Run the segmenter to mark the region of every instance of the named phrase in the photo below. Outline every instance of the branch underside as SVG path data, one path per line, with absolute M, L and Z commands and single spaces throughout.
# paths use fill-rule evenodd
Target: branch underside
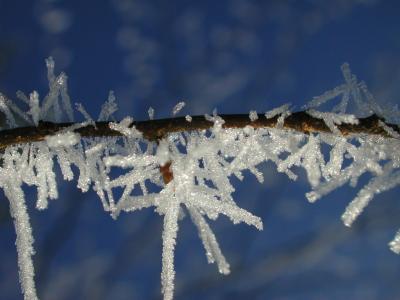
M 193 116 L 190 122 L 183 117 L 132 122 L 131 126 L 142 132 L 144 138 L 151 141 L 157 141 L 171 133 L 178 132 L 200 130 L 205 130 L 211 128 L 214 123 L 208 120 L 203 116 Z M 41 141 L 45 140 L 46 136 L 54 135 L 63 130 L 77 123 L 57 123 L 40 121 L 38 126 L 22 127 L 0 131 L 0 151 L 11 145 Z M 324 120 L 313 117 L 303 110 L 299 112 L 295 112 L 285 118 L 282 128 L 289 129 L 304 133 L 319 132 L 331 133 L 330 128 L 325 124 Z M 337 126 L 338 130 L 345 136 L 353 134 L 370 134 L 379 135 L 385 137 L 390 137 L 390 135 L 379 123 L 384 120 L 374 114 L 368 117 L 358 119 L 358 124 L 354 124 L 344 123 Z M 258 120 L 251 121 L 248 114 L 232 114 L 230 115 L 219 115 L 225 122 L 222 128 L 243 128 L 248 125 L 257 128 L 272 128 L 276 126 L 278 122 L 279 115 L 271 118 L 267 118 L 262 114 L 258 114 Z M 75 129 L 74 131 L 84 137 L 122 136 L 121 132 L 114 130 L 109 127 L 110 122 L 95 122 L 95 125 L 92 124 Z M 400 134 L 400 129 L 399 125 L 384 123 L 389 127 Z

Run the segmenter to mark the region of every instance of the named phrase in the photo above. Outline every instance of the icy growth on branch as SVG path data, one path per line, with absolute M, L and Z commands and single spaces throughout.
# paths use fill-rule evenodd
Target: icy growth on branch
M 288 103 L 274 109 L 265 113 L 265 116 L 267 119 L 272 118 L 278 115 L 279 115 L 276 126 L 278 128 L 283 128 L 285 118 L 289 116 L 291 113 L 290 109 L 290 104 Z
M 336 134 L 340 134 L 340 132 L 337 127 L 336 125 L 340 125 L 343 123 L 353 124 L 358 124 L 358 120 L 354 115 L 342 114 L 331 113 L 321 112 L 311 109 L 307 111 L 307 113 L 312 116 L 319 119 L 322 119 L 329 128 L 331 132 Z
M 314 109 L 320 107 L 329 102 L 333 102 L 337 98 L 341 97 L 339 103 L 333 107 L 332 112 L 341 114 L 348 113 L 346 114 L 353 113 L 358 117 L 364 117 L 372 115 L 370 114 L 375 114 L 389 122 L 400 123 L 400 111 L 395 107 L 383 107 L 376 101 L 364 82 L 362 81 L 358 81 L 356 76 L 352 74 L 348 63 L 344 63 L 341 67 L 342 73 L 345 80 L 345 84 L 343 84 L 330 90 L 319 96 L 315 97 L 307 104 L 303 108 L 307 110 L 310 109 Z
M 177 103 L 174 107 L 172 112 L 173 114 L 173 116 L 177 115 L 184 107 L 187 104 L 184 102 L 181 102 Z
M 209 224 L 210 220 L 215 220 L 221 215 L 230 219 L 233 224 L 244 223 L 262 231 L 263 224 L 260 218 L 238 206 L 232 196 L 235 190 L 230 178 L 244 179 L 244 171 L 248 170 L 261 184 L 264 180 L 264 175 L 259 169 L 261 163 L 271 162 L 279 172 L 285 173 L 290 179 L 297 180 L 294 168 L 303 168 L 312 190 L 305 195 L 311 203 L 346 184 L 355 187 L 363 174 L 370 174 L 370 180 L 350 203 L 342 216 L 345 225 L 350 226 L 376 195 L 400 185 L 400 135 L 391 127 L 381 121 L 380 125 L 392 138 L 362 135 L 342 136 L 337 128 L 341 123 L 358 124 L 357 116 L 345 113 L 351 100 L 360 109 L 360 113 L 385 115 L 388 111 L 379 107 L 363 83 L 359 83 L 346 64 L 341 67 L 346 83 L 313 99 L 306 107 L 310 115 L 324 121 L 332 133 L 318 133 L 308 134 L 283 129 L 284 121 L 291 113 L 287 104 L 267 112 L 264 117 L 271 118 L 278 116 L 276 128 L 254 128 L 250 126 L 235 129 L 223 128 L 224 121 L 214 110 L 212 115 L 205 114 L 205 119 L 213 124 L 209 130 L 171 133 L 156 142 L 144 140 L 142 133 L 133 124 L 133 118 L 128 117 L 119 122 L 110 122 L 108 127 L 121 133 L 122 137 L 83 138 L 73 130 L 95 123 L 81 104 L 76 105 L 87 122 L 76 123 L 52 136 L 47 136 L 44 141 L 11 146 L 0 154 L 0 185 L 9 201 L 17 235 L 18 264 L 21 284 L 25 299 L 37 299 L 33 278 L 34 274 L 31 257 L 34 253 L 32 236 L 22 186 L 26 184 L 37 188 L 36 209 L 47 209 L 49 199 L 58 199 L 58 191 L 53 164 L 58 163 L 64 179 L 70 181 L 74 178 L 73 167 L 79 170 L 78 187 L 85 192 L 92 188 L 99 197 L 104 210 L 114 218 L 125 212 L 132 212 L 151 207 L 164 218 L 162 237 L 162 292 L 166 300 L 173 299 L 175 274 L 174 265 L 175 246 L 181 218 L 188 216 L 195 224 L 209 263 L 216 263 L 219 273 L 229 274 L 230 267 Z M 40 120 L 60 121 L 72 119 L 72 110 L 67 90 L 66 75 L 62 73 L 57 77 L 54 73 L 54 61 L 50 58 L 46 60 L 50 91 L 41 103 L 37 92 L 31 93 L 29 98 L 21 92 L 16 93 L 18 97 L 27 107 L 25 112 L 0 93 L 0 111 L 5 115 L 8 128 L 17 127 L 16 116 L 32 125 L 38 125 Z M 114 95 L 111 91 L 98 117 L 99 122 L 110 120 L 117 109 Z M 314 109 L 341 95 L 339 104 L 330 112 L 322 112 Z M 400 253 L 400 232 L 389 244 L 393 252 Z M 184 106 L 184 102 L 180 102 L 172 109 L 175 116 Z M 258 117 L 256 111 L 250 111 L 249 118 L 254 122 Z M 159 192 L 151 192 L 149 184 L 159 186 Z M 111 177 L 113 169 L 118 169 L 119 177 Z M 149 118 L 153 119 L 155 110 L 149 109 Z M 186 122 L 195 122 L 187 114 Z M 323 147 L 328 148 L 329 152 L 323 151 Z
M 19 274 L 23 295 L 26 300 L 33 300 L 38 299 L 36 295 L 36 290 L 34 280 L 34 271 L 32 259 L 32 256 L 35 252 L 33 246 L 34 241 L 31 228 L 23 191 L 19 184 L 16 182 L 9 181 L 1 183 L 4 190 L 4 192 L 10 203 L 10 212 L 13 219 L 16 232 L 16 244 L 18 256 Z
M 48 136 L 46 137 L 47 145 L 50 147 L 54 148 L 62 146 L 66 147 L 75 145 L 76 144 L 80 141 L 80 135 L 76 133 L 69 131 L 69 132 L 54 134 L 56 135 Z
M 50 56 L 46 61 L 48 72 L 49 92 L 43 100 L 43 104 L 41 108 L 40 119 L 59 122 L 62 121 L 63 115 L 62 107 L 67 117 L 68 121 L 73 121 L 73 110 L 70 102 L 70 98 L 67 92 L 67 76 L 63 73 L 56 77 L 54 73 L 55 64 L 53 59 Z
M 383 121 L 379 120 L 379 124 L 389 135 L 390 136 L 397 139 L 400 139 L 400 134 L 384 123 Z
M 398 231 L 394 239 L 389 243 L 390 249 L 394 252 L 398 254 L 400 254 L 400 231 Z
M 57 76 L 54 73 L 55 64 L 53 60 L 50 56 L 46 61 L 47 70 L 48 72 L 49 90 L 46 96 L 40 101 L 38 92 L 34 91 L 30 94 L 29 99 L 22 91 L 17 91 L 17 98 L 21 100 L 26 108 L 22 108 L 13 101 L 0 93 L 0 111 L 5 114 L 8 128 L 14 128 L 20 126 L 37 126 L 40 120 L 47 121 L 58 122 L 67 121 L 71 122 L 74 120 L 73 111 L 68 93 L 67 80 L 67 76 L 63 73 Z
M 39 98 L 39 94 L 35 91 L 34 91 L 30 94 L 29 103 L 30 109 L 28 113 L 32 116 L 32 120 L 35 126 L 38 126 L 39 119 L 40 115 Z
M 115 96 L 113 91 L 110 91 L 109 94 L 107 101 L 102 105 L 101 111 L 98 117 L 98 121 L 107 121 L 111 119 L 113 115 L 118 109 Z
M 149 107 L 148 111 L 149 119 L 152 120 L 154 119 L 154 109 L 151 107 Z
M 284 114 L 288 112 L 290 104 L 285 104 L 281 106 L 273 109 L 265 113 L 265 116 L 267 119 L 275 117 L 275 116 Z
M 137 130 L 134 126 L 130 127 L 133 123 L 133 118 L 129 117 L 125 117 L 122 121 L 118 123 L 114 122 L 110 123 L 109 126 L 112 129 L 121 132 L 124 136 L 133 138 L 136 137 L 141 138 L 142 134 L 141 132 Z
M 92 123 L 94 122 L 92 118 L 81 103 L 76 103 L 75 105 L 77 110 L 82 114 L 87 122 Z
M 253 122 L 257 120 L 258 118 L 258 116 L 257 111 L 253 110 L 254 111 L 250 111 L 249 116 L 250 120 Z
M 6 103 L 6 99 L 1 93 L 0 96 L 0 111 L 4 113 L 6 117 L 6 121 L 9 127 L 12 128 L 16 127 L 17 126 L 15 120 L 15 119 L 8 106 Z

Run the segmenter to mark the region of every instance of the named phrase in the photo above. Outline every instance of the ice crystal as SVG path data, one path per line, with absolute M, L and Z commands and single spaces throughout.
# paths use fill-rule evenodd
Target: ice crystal
M 107 121 L 111 119 L 113 115 L 118 109 L 118 107 L 116 103 L 116 98 L 113 91 L 110 91 L 109 94 L 107 101 L 102 105 L 102 108 L 100 113 L 98 117 L 98 121 Z
M 151 106 L 148 110 L 149 119 L 152 120 L 154 119 L 154 110 Z
M 340 134 L 340 132 L 337 127 L 336 125 L 339 125 L 343 123 L 353 124 L 358 124 L 358 120 L 354 115 L 348 114 L 341 114 L 326 112 L 322 112 L 311 109 L 307 111 L 307 113 L 312 116 L 319 119 L 322 119 L 332 132 L 336 134 Z
M 255 111 L 250 111 L 249 116 L 249 117 L 252 122 L 257 120 L 258 119 L 258 115 L 256 111 L 254 110 Z
M 92 124 L 93 120 L 92 117 L 90 115 L 86 110 L 82 104 L 80 103 L 76 103 L 76 105 L 75 105 L 77 110 L 82 114 L 87 122 L 91 122 Z
M 117 108 L 113 91 L 102 107 L 98 121 L 113 120 L 109 124 L 110 128 L 121 133 L 122 137 L 83 138 L 74 130 L 95 122 L 79 103 L 77 108 L 86 120 L 66 128 L 40 142 L 10 146 L 1 154 L 0 185 L 9 201 L 17 236 L 16 244 L 21 285 L 25 299 L 37 299 L 34 281 L 34 272 L 31 257 L 34 253 L 32 231 L 29 221 L 22 185 L 26 184 L 37 188 L 36 208 L 47 209 L 49 200 L 58 198 L 58 190 L 54 170 L 55 162 L 59 165 L 63 178 L 69 181 L 74 178 L 73 165 L 79 172 L 77 185 L 84 192 L 92 188 L 100 198 L 103 208 L 115 218 L 124 212 L 132 212 L 151 207 L 163 217 L 161 282 L 164 299 L 172 299 L 174 292 L 174 255 L 180 220 L 186 216 L 190 217 L 197 229 L 209 263 L 216 263 L 219 273 L 226 274 L 230 273 L 230 267 L 208 222 L 222 216 L 228 217 L 234 224 L 244 223 L 260 230 L 264 227 L 261 219 L 237 205 L 232 196 L 235 190 L 231 180 L 232 176 L 242 180 L 247 169 L 262 183 L 265 177 L 258 167 L 263 163 L 271 161 L 279 172 L 285 173 L 291 179 L 296 180 L 295 167 L 304 168 L 312 190 L 305 195 L 311 203 L 343 185 L 357 186 L 359 177 L 368 172 L 371 176 L 370 181 L 360 189 L 357 195 L 349 204 L 342 217 L 344 224 L 350 226 L 365 208 L 375 195 L 400 185 L 400 141 L 398 132 L 381 120 L 380 125 L 392 138 L 362 135 L 342 136 L 336 126 L 343 123 L 357 124 L 359 117 L 366 113 L 385 117 L 389 111 L 380 107 L 366 88 L 365 83 L 359 83 L 346 63 L 341 69 L 346 83 L 315 98 L 305 107 L 310 115 L 323 121 L 332 133 L 319 133 L 307 134 L 283 129 L 284 121 L 291 113 L 288 103 L 266 113 L 265 118 L 277 118 L 277 126 L 273 128 L 254 128 L 250 126 L 232 129 L 223 128 L 224 121 L 215 110 L 212 115 L 205 114 L 205 119 L 214 124 L 209 130 L 171 133 L 155 143 L 144 139 L 143 135 L 134 125 L 133 118 L 128 117 L 119 122 L 114 121 L 112 116 Z M 0 94 L 0 110 L 6 116 L 7 128 L 18 127 L 15 116 L 36 127 L 41 120 L 57 121 L 74 120 L 67 90 L 67 76 L 62 73 L 56 77 L 54 73 L 54 61 L 50 58 L 46 60 L 48 70 L 49 91 L 41 103 L 37 92 L 32 92 L 29 98 L 20 91 L 16 96 L 27 106 L 26 113 L 11 100 Z M 341 100 L 332 111 L 318 111 L 322 106 L 340 96 Z M 400 233 L 389 244 L 393 252 L 400 253 Z M 359 108 L 361 115 L 348 114 L 348 106 L 352 101 Z M 180 102 L 172 109 L 175 116 L 183 107 L 185 102 Z M 253 123 L 258 119 L 257 111 L 251 111 L 248 116 Z M 148 188 L 150 183 L 159 187 L 160 192 L 151 192 Z M 121 171 L 115 179 L 110 175 L 115 167 Z M 149 118 L 153 120 L 154 110 L 149 108 Z M 322 146 L 329 148 L 329 154 L 323 153 Z M 192 122 L 192 116 L 186 115 L 186 122 Z M 399 112 L 391 112 L 392 117 Z M 115 191 L 122 189 L 122 194 Z
M 173 111 L 172 110 L 173 116 L 174 116 L 180 112 L 184 107 L 187 104 L 184 102 L 180 102 L 178 103 L 174 106 Z

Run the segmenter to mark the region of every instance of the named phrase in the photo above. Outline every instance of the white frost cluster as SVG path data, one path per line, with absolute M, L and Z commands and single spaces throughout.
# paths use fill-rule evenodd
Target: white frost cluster
M 345 83 L 328 91 L 321 95 L 313 98 L 310 102 L 303 107 L 305 109 L 317 109 L 315 108 L 320 107 L 329 102 L 334 102 L 339 98 L 339 102 L 332 108 L 331 113 L 346 114 L 352 113 L 357 115 L 357 117 L 366 117 L 375 114 L 389 122 L 400 123 L 400 111 L 391 107 L 384 107 L 377 102 L 363 81 L 358 82 L 356 75 L 352 74 L 348 63 L 344 63 L 341 67 L 342 73 L 345 80 Z
M 54 169 L 55 161 L 59 165 L 64 179 L 70 181 L 74 176 L 72 164 L 79 170 L 78 187 L 85 192 L 92 187 L 99 197 L 103 207 L 115 219 L 123 212 L 131 212 L 151 207 L 164 218 L 161 283 L 164 299 L 172 299 L 174 291 L 174 254 L 179 221 L 187 215 L 195 225 L 205 250 L 207 261 L 216 264 L 220 273 L 229 274 L 230 267 L 208 222 L 223 214 L 235 224 L 244 223 L 261 230 L 263 226 L 262 220 L 250 212 L 238 207 L 232 196 L 235 189 L 230 180 L 233 176 L 243 181 L 245 170 L 249 170 L 261 183 L 264 179 L 263 173 L 258 169 L 260 164 L 269 161 L 275 165 L 278 171 L 295 180 L 294 166 L 305 170 L 312 190 L 305 195 L 311 203 L 343 185 L 356 186 L 360 177 L 367 172 L 372 176 L 370 180 L 350 203 L 342 217 L 347 226 L 351 225 L 375 195 L 400 185 L 400 142 L 397 132 L 385 124 L 380 124 L 393 138 L 360 135 L 344 137 L 339 134 L 336 126 L 342 123 L 357 124 L 357 116 L 345 113 L 351 98 L 370 113 L 380 114 L 384 111 L 368 96 L 367 105 L 359 94 L 365 90 L 350 72 L 348 66 L 341 67 L 347 83 L 314 99 L 307 105 L 308 113 L 316 118 L 322 119 L 331 130 L 329 134 L 306 134 L 283 129 L 284 119 L 291 114 L 288 104 L 266 113 L 266 119 L 279 115 L 276 128 L 253 128 L 223 129 L 224 120 L 214 111 L 212 116 L 205 115 L 206 119 L 215 125 L 207 131 L 172 133 L 157 143 L 145 140 L 141 132 L 134 127 L 133 119 L 128 117 L 116 123 L 112 116 L 116 109 L 115 95 L 111 92 L 98 117 L 99 122 L 111 120 L 110 128 L 121 133 L 122 137 L 94 138 L 82 138 L 73 130 L 94 122 L 83 106 L 77 105 L 87 122 L 76 124 L 41 142 L 10 146 L 1 154 L 0 185 L 9 201 L 17 235 L 18 262 L 22 289 L 25 299 L 37 299 L 33 277 L 34 273 L 31 257 L 34 253 L 32 232 L 29 222 L 22 185 L 26 184 L 37 188 L 36 208 L 43 209 L 48 208 L 48 200 L 59 198 Z M 54 76 L 54 62 L 49 58 L 47 62 L 50 91 L 40 106 L 38 93 L 34 92 L 28 98 L 20 92 L 17 96 L 29 106 L 26 114 L 4 96 L 0 94 L 0 110 L 6 115 L 8 127 L 17 127 L 15 114 L 32 125 L 38 125 L 41 119 L 59 121 L 65 118 L 72 121 L 72 110 L 67 92 L 65 74 Z M 316 107 L 341 95 L 342 99 L 334 112 L 317 111 Z M 393 252 L 400 253 L 400 232 L 389 244 Z M 256 121 L 259 115 L 253 110 L 249 115 L 250 121 Z M 185 105 L 181 101 L 173 110 L 174 116 Z M 159 193 L 148 188 L 150 183 L 159 187 Z M 121 170 L 118 177 L 112 178 L 114 168 Z M 323 155 L 322 146 L 329 148 L 329 155 Z M 154 115 L 154 110 L 149 109 L 150 120 Z M 187 115 L 185 120 L 190 123 L 193 118 Z

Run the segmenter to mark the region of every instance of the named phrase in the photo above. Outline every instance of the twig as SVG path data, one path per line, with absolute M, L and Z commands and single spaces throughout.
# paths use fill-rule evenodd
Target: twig
M 206 120 L 204 116 L 193 116 L 190 122 L 183 117 L 133 122 L 131 125 L 143 133 L 144 138 L 153 141 L 159 140 L 171 133 L 176 132 L 199 130 L 204 130 L 213 126 L 213 122 Z M 47 135 L 53 135 L 62 130 L 75 124 L 73 123 L 55 123 L 40 121 L 38 127 L 23 127 L 4 130 L 0 132 L 0 151 L 11 145 L 41 141 L 43 141 Z M 317 132 L 332 132 L 323 120 L 311 116 L 304 111 L 299 112 L 295 112 L 285 118 L 283 126 L 284 129 L 290 129 L 304 133 Z M 372 115 L 365 118 L 360 118 L 358 124 L 351 124 L 345 123 L 336 126 L 344 136 L 354 134 L 370 134 L 379 135 L 385 137 L 390 137 L 387 131 L 381 126 L 379 121 L 385 121 L 376 115 Z M 219 115 L 225 121 L 223 128 L 242 128 L 249 125 L 255 128 L 259 128 L 266 127 L 271 128 L 276 126 L 279 115 L 271 118 L 265 118 L 264 114 L 259 114 L 257 120 L 251 121 L 248 114 L 233 114 L 229 115 Z M 122 135 L 119 131 L 115 131 L 109 127 L 109 122 L 97 122 L 93 125 L 89 125 L 75 129 L 74 132 L 78 133 L 83 137 L 120 136 Z M 396 132 L 400 133 L 400 127 L 394 124 L 384 123 Z

